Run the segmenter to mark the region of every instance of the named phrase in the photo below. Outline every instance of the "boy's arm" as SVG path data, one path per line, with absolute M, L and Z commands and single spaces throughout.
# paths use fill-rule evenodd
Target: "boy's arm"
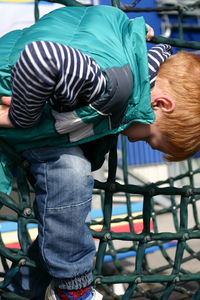
M 47 101 L 56 109 L 61 112 L 73 110 L 78 107 L 86 105 L 101 94 L 105 90 L 106 81 L 102 73 L 92 58 L 70 47 L 55 43 L 42 41 L 36 41 L 26 46 L 12 72 L 12 101 L 9 113 L 9 117 L 12 123 L 15 127 L 26 128 L 32 127 L 40 120 L 44 106 Z
M 22 127 L 26 128 L 38 122 L 42 114 L 43 107 L 49 96 L 52 92 L 55 84 L 56 68 L 53 64 L 51 68 L 50 67 L 51 60 L 48 61 L 41 52 L 36 45 L 32 44 L 26 45 L 12 71 L 11 77 L 12 89 L 12 99 L 10 108 L 9 113 L 9 117 L 14 127 Z M 54 63 L 52 59 L 52 64 Z
M 148 62 L 150 81 L 150 87 L 152 88 L 154 87 L 157 76 L 157 74 L 161 64 L 168 58 L 171 56 L 172 52 L 172 48 L 170 45 L 164 44 L 157 44 L 157 45 L 152 47 L 148 52 Z

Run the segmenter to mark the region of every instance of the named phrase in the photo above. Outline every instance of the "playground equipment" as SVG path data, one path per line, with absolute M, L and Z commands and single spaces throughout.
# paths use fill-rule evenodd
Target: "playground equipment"
M 200 276 L 199 266 L 200 262 L 199 240 L 200 236 L 200 221 L 198 212 L 200 204 L 200 188 L 195 186 L 195 178 L 199 177 L 200 169 L 194 169 L 192 160 L 188 160 L 188 169 L 185 173 L 166 180 L 140 186 L 129 184 L 129 181 L 125 142 L 122 140 L 123 182 L 119 183 L 116 179 L 118 162 L 117 155 L 117 143 L 109 153 L 108 166 L 108 174 L 106 182 L 96 180 L 94 194 L 98 194 L 101 198 L 101 218 L 91 220 L 91 229 L 97 244 L 96 260 L 94 268 L 94 285 L 101 290 L 105 299 L 184 299 L 200 300 L 200 290 L 199 286 Z M 19 248 L 8 248 L 4 239 L 0 238 L 0 252 L 2 267 L 0 287 L 5 298 L 18 300 L 27 299 L 5 291 L 6 287 L 22 265 L 37 269 L 37 264 L 27 256 L 27 251 L 31 243 L 30 225 L 37 224 L 34 207 L 34 192 L 30 186 L 26 173 L 27 163 L 2 140 L 0 146 L 1 152 L 5 154 L 15 166 L 16 181 L 11 196 L 0 192 L 1 221 L 10 222 L 17 225 Z M 181 38 L 176 39 L 154 36 L 152 43 L 168 43 L 176 47 L 200 50 L 200 42 L 186 41 Z M 145 10 L 149 11 L 174 10 L 180 12 L 184 10 L 186 5 L 188 10 L 198 5 L 200 1 L 184 1 L 184 7 L 179 0 L 175 5 L 169 7 L 163 6 Z M 135 1 L 131 5 L 123 4 L 119 1 L 113 0 L 110 4 L 120 8 L 127 12 L 140 10 L 135 5 L 141 1 Z M 115 199 L 123 199 L 124 214 L 113 217 L 113 211 L 120 203 Z M 166 195 L 170 204 L 166 207 L 159 206 L 155 196 Z M 128 226 L 128 232 L 115 232 L 114 225 L 124 223 Z M 114 287 L 117 283 L 123 285 L 124 291 L 123 295 L 116 295 Z M 76 1 L 71 0 L 61 0 L 58 2 L 67 5 L 83 5 Z M 138 214 L 134 214 L 133 202 L 143 203 Z M 138 220 L 142 220 L 143 228 L 139 232 L 135 225 Z M 182 179 L 187 180 L 188 184 L 177 188 L 177 183 Z M 189 262 L 197 265 L 195 272 L 188 267 Z M 39 15 L 38 1 L 35 5 L 36 21 Z M 180 34 L 183 29 L 180 21 Z M 11 213 L 4 213 L 4 208 Z M 154 254 L 155 263 L 152 262 Z M 97 226 L 101 228 L 96 230 Z

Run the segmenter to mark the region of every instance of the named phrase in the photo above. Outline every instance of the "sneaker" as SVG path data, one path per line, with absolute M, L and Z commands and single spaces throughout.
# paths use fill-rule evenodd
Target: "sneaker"
M 93 288 L 92 293 L 93 295 L 92 300 L 102 300 L 103 299 L 103 295 L 99 293 L 99 292 L 94 289 Z
M 95 289 L 91 288 L 91 291 L 85 295 L 84 296 L 86 297 L 81 296 L 77 298 L 75 298 L 74 299 L 73 294 L 70 299 L 70 294 L 68 297 L 70 300 L 102 300 L 103 296 L 98 292 Z M 64 300 L 64 296 L 63 299 L 59 297 L 59 294 L 58 296 L 56 292 L 55 294 L 55 289 L 53 281 L 52 281 L 48 287 L 46 291 L 45 298 L 45 300 Z M 65 296 L 67 297 L 67 295 Z

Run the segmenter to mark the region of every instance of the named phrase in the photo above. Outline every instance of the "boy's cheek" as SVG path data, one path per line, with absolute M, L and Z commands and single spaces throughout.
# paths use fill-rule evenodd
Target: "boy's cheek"
M 121 134 L 125 135 L 126 136 L 131 136 L 132 134 L 132 128 L 130 127 L 126 129 L 121 132 Z
M 129 142 L 136 142 L 136 140 L 134 138 L 128 137 Z

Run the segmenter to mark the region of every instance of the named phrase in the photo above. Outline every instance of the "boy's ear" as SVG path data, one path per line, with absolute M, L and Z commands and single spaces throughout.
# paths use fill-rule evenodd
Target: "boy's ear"
M 165 97 L 159 96 L 161 97 L 156 97 L 151 100 L 151 105 L 153 109 L 153 110 L 157 111 L 155 110 L 161 110 L 166 113 L 171 113 L 173 112 L 175 108 L 175 104 L 174 100 L 170 99 L 172 98 Z

